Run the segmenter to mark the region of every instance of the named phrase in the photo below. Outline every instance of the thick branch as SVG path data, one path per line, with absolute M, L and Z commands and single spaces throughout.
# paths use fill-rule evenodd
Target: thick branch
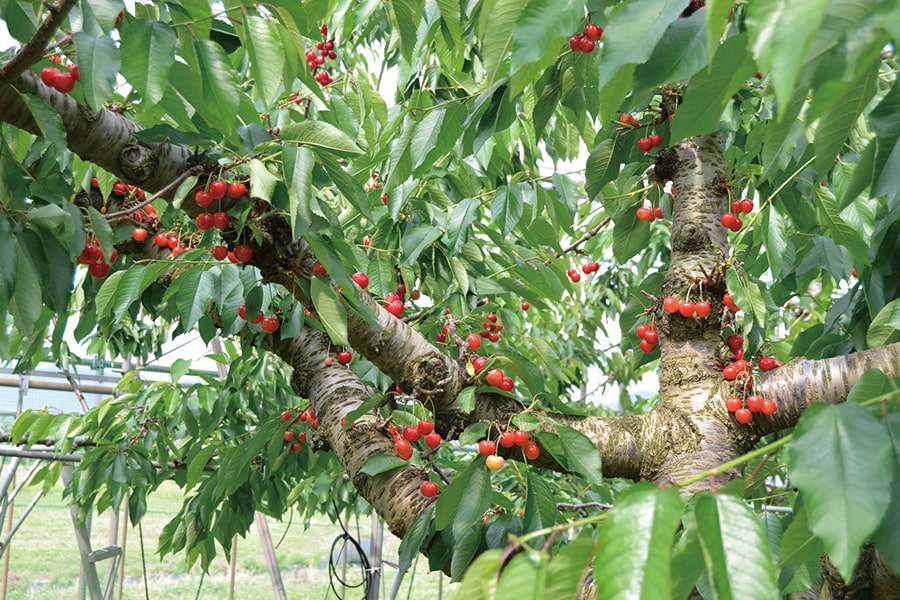
M 758 393 L 777 402 L 777 411 L 772 417 L 757 420 L 757 432 L 760 436 L 796 425 L 803 411 L 814 402 L 839 403 L 845 400 L 851 388 L 868 369 L 879 369 L 888 376 L 900 377 L 900 342 L 890 345 L 832 358 L 816 360 L 794 360 L 782 368 L 771 371 L 762 376 L 756 388 Z
M 0 86 L 0 120 L 40 136 L 42 132 L 20 94 L 31 94 L 49 105 L 59 113 L 67 134 L 68 147 L 83 159 L 93 163 L 114 174 L 123 180 L 152 192 L 161 189 L 190 167 L 193 155 L 190 149 L 165 142 L 149 143 L 138 141 L 133 134 L 142 128 L 123 115 L 104 108 L 97 112 L 78 104 L 75 99 L 43 84 L 35 73 L 26 71 L 11 84 Z

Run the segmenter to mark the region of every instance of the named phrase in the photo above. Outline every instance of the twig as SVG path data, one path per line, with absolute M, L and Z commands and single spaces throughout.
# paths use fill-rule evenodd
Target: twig
M 570 247 L 565 248 L 560 252 L 555 253 L 554 258 L 559 258 L 571 251 L 577 250 L 579 246 L 593 237 L 598 234 L 600 230 L 606 226 L 611 221 L 611 217 L 607 216 L 598 224 L 587 232 L 580 238 L 569 246 Z M 543 264 L 550 265 L 553 259 L 547 259 Z
M 79 384 L 71 372 L 63 368 L 62 373 L 72 387 L 75 394 L 85 413 L 88 412 L 89 408 L 82 392 Z
M 56 31 L 68 12 L 73 8 L 78 0 L 59 0 L 58 4 L 48 5 L 49 15 L 39 27 L 33 36 L 22 47 L 10 61 L 0 67 L 0 87 L 8 84 L 20 75 L 31 65 L 41 59 L 48 41 Z
M 136 211 L 148 205 L 160 197 L 166 194 L 170 191 L 176 188 L 189 176 L 193 173 L 193 169 L 189 169 L 181 174 L 168 184 L 155 193 L 136 205 L 116 212 L 106 214 L 105 217 L 107 221 L 119 220 L 122 217 L 128 217 Z
M 598 508 L 602 510 L 610 510 L 614 505 L 600 502 L 587 502 L 585 503 L 556 503 L 557 510 L 564 511 L 575 511 L 590 508 Z

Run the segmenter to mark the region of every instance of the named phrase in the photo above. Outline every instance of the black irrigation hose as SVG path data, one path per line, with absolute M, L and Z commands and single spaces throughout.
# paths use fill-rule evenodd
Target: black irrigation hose
M 371 573 L 369 560 L 359 541 L 350 534 L 347 530 L 339 516 L 338 521 L 343 532 L 334 539 L 329 556 L 329 582 L 332 590 L 338 599 L 342 597 L 336 586 L 336 581 L 343 589 L 354 589 L 362 587 L 363 591 L 362 599 L 365 600 L 368 594 L 368 590 L 371 584 Z M 348 558 L 346 554 L 348 543 L 357 550 L 361 562 L 360 566 L 362 570 L 363 578 L 359 583 L 351 584 L 344 580 L 338 572 L 338 566 L 335 561 L 335 551 L 339 543 L 343 544 L 344 562 L 346 562 Z

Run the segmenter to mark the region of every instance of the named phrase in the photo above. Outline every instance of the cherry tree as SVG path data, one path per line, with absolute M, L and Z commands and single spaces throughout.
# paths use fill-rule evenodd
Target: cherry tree
M 900 393 L 900 184 L 900 91 L 893 40 L 900 38 L 898 4 L 865 0 L 723 2 L 530 0 L 211 3 L 21 1 L 0 4 L 0 16 L 17 44 L 0 55 L 0 356 L 25 371 L 45 359 L 71 369 L 71 338 L 100 353 L 147 362 L 167 337 L 199 332 L 227 372 L 196 385 L 178 385 L 192 361 L 177 360 L 169 383 L 148 383 L 137 369 L 124 375 L 119 394 L 81 415 L 26 411 L 12 427 L 13 440 L 54 439 L 60 450 L 84 453 L 67 493 L 86 511 L 119 507 L 126 498 L 135 524 L 158 483 L 172 477 L 184 490 L 184 506 L 163 532 L 160 548 L 206 566 L 252 524 L 254 512 L 333 515 L 369 505 L 401 539 L 401 571 L 418 552 L 462 583 L 460 597 L 775 597 L 805 591 L 825 597 L 896 597 L 900 588 Z M 658 395 L 633 394 L 634 382 L 658 374 Z M 595 402 L 604 389 L 619 397 L 615 411 Z

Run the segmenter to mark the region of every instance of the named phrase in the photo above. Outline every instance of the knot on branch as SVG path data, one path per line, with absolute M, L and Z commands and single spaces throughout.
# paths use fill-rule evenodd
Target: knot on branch
M 672 233 L 672 250 L 676 252 L 691 253 L 698 252 L 707 248 L 711 245 L 711 241 L 708 228 L 698 223 L 691 221 L 682 221 L 679 227 L 678 223 Z
M 150 180 L 158 167 L 159 157 L 164 151 L 168 143 L 164 141 L 155 148 L 134 139 L 123 148 L 119 156 L 120 166 L 128 181 L 139 185 Z

